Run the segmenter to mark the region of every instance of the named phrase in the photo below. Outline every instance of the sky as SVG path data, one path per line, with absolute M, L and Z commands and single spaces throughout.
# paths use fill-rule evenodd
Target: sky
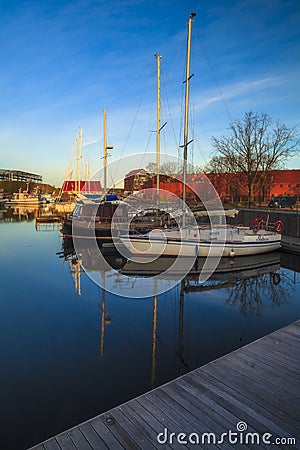
M 156 104 L 156 53 L 161 54 L 162 123 L 167 122 L 162 132 L 162 156 L 168 154 L 180 156 L 182 140 L 182 113 L 187 22 L 191 12 L 197 13 L 193 25 L 191 97 L 191 121 L 190 134 L 194 140 L 189 149 L 189 158 L 193 164 L 204 166 L 212 155 L 211 138 L 226 135 L 231 121 L 241 119 L 247 111 L 262 112 L 300 131 L 300 0 L 183 0 L 9 0 L 0 0 L 1 23 L 0 114 L 0 168 L 22 170 L 43 175 L 43 182 L 58 185 L 71 173 L 68 165 L 74 151 L 76 132 L 83 127 L 83 177 L 89 156 L 93 173 L 103 166 L 103 109 L 107 109 L 108 144 L 113 145 L 110 162 L 138 153 L 155 152 Z M 300 157 L 285 162 L 287 168 L 300 168 Z M 131 165 L 127 170 L 134 169 L 134 159 L 130 158 Z

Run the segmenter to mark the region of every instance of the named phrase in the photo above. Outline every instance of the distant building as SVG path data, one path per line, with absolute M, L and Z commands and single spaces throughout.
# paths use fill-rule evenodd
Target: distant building
M 147 172 L 143 169 L 135 169 L 126 174 L 124 180 L 124 188 L 125 192 L 131 193 L 131 192 L 139 190 L 142 185 L 148 180 L 150 176 L 148 172 Z
M 14 170 L 0 169 L 0 180 L 9 181 L 14 181 L 29 182 L 31 181 L 37 183 L 41 183 L 42 181 L 42 176 L 40 175 L 30 173 L 18 170 Z
M 209 179 L 216 190 L 221 200 L 232 202 L 242 202 L 248 200 L 247 178 L 245 174 L 241 173 L 237 174 L 231 173 L 211 173 L 205 175 L 200 173 L 198 174 L 187 174 L 187 179 L 186 196 L 188 201 L 198 201 L 196 193 L 201 194 L 204 188 L 207 194 L 210 189 L 205 179 Z M 300 197 L 300 169 L 289 170 L 274 170 L 269 172 L 268 177 L 268 181 L 263 188 L 257 188 L 254 194 L 254 201 L 261 202 L 266 201 L 275 196 L 282 195 L 287 195 Z M 127 192 L 156 187 L 156 176 L 150 175 L 143 169 L 138 169 L 130 172 L 125 176 L 124 185 Z M 179 176 L 173 176 L 160 175 L 160 189 L 168 191 L 182 198 L 183 184 Z
M 102 191 L 102 187 L 100 181 L 87 181 L 81 180 L 80 183 L 80 189 L 78 189 L 78 182 L 74 180 L 67 180 L 63 182 L 62 191 L 64 193 L 74 193 L 78 192 L 78 190 L 83 193 L 101 193 Z

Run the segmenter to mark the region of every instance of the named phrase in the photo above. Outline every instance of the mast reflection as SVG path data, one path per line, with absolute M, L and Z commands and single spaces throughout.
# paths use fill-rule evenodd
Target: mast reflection
M 172 301 L 178 302 L 179 312 L 176 321 L 178 325 L 177 331 L 178 341 L 176 352 L 178 360 L 178 376 L 182 375 L 190 369 L 185 357 L 184 338 L 185 334 L 184 325 L 184 303 L 190 295 L 200 301 L 204 298 L 207 291 L 223 290 L 224 302 L 234 307 L 238 307 L 241 315 L 254 314 L 258 316 L 262 315 L 267 301 L 278 307 L 287 302 L 293 285 L 287 278 L 285 273 L 280 264 L 281 252 L 274 252 L 258 255 L 235 258 L 225 258 L 221 259 L 215 271 L 209 279 L 203 283 L 199 283 L 199 275 L 205 263 L 205 258 L 198 258 L 190 271 L 180 282 L 180 289 L 172 289 Z M 155 275 L 164 273 L 174 262 L 174 258 L 159 258 L 152 262 L 141 264 L 127 260 L 118 253 L 110 251 L 105 254 L 102 247 L 102 254 L 112 270 L 99 270 L 97 255 L 92 252 L 84 242 L 76 254 L 71 237 L 64 237 L 63 242 L 63 249 L 60 256 L 69 261 L 70 270 L 73 275 L 77 292 L 81 296 L 81 287 L 80 278 L 83 272 L 96 271 L 100 273 L 102 281 L 101 300 L 100 355 L 104 357 L 105 328 L 111 321 L 110 315 L 106 310 L 106 293 L 107 281 L 121 285 L 127 283 L 128 289 L 132 290 L 136 279 L 141 278 L 152 283 L 152 295 L 149 299 L 152 303 L 152 334 L 150 388 L 156 387 L 159 354 L 158 321 L 160 298 L 158 284 Z M 168 271 L 166 275 L 165 281 L 179 277 L 181 274 Z

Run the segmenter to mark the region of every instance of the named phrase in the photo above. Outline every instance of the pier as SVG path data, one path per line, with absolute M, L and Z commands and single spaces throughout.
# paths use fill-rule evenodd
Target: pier
M 300 320 L 259 339 L 164 385 L 144 394 L 139 397 L 85 422 L 31 448 L 31 450 L 62 450 L 119 449 L 190 448 L 194 447 L 227 449 L 248 448 L 252 449 L 261 448 L 300 448 L 300 396 L 299 392 L 300 370 Z

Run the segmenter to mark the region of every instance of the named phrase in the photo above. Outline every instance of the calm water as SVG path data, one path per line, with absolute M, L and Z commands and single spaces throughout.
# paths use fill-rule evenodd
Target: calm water
M 132 293 L 132 299 L 101 290 L 80 267 L 75 256 L 66 256 L 70 250 L 66 242 L 64 254 L 56 254 L 62 251 L 62 240 L 58 230 L 36 232 L 34 222 L 4 222 L 0 223 L 1 285 L 0 319 L 1 341 L 1 449 L 25 449 L 51 436 L 212 360 L 298 319 L 300 315 L 300 274 L 284 267 L 293 267 L 293 257 L 286 255 L 273 255 L 259 271 L 256 277 L 247 269 L 234 276 L 234 271 L 210 280 L 200 288 L 192 275 L 177 286 L 155 298 L 134 298 L 135 278 L 128 278 L 127 286 L 122 275 L 122 290 Z M 108 285 L 120 282 L 117 272 L 105 274 Z M 113 262 L 118 270 L 124 263 L 119 258 Z M 142 282 L 146 284 L 152 281 L 145 277 Z M 281 275 L 274 278 L 269 271 Z

